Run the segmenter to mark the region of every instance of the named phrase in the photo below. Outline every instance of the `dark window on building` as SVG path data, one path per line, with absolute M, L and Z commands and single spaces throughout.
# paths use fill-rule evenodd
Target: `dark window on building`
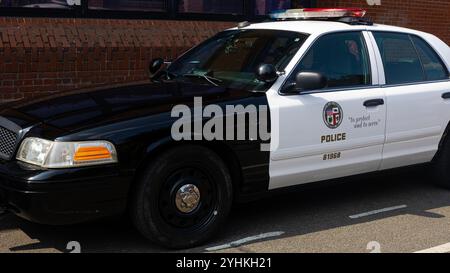
M 22 8 L 58 8 L 69 9 L 74 6 L 74 2 L 70 1 L 62 0 L 0 0 L 0 7 Z M 71 2 L 71 5 L 67 4 Z
M 178 3 L 178 11 L 181 13 L 199 13 L 220 14 L 244 14 L 244 4 L 242 0 L 180 0 Z
M 291 0 L 256 0 L 255 6 L 256 10 L 256 15 L 264 15 L 268 14 L 273 11 L 277 10 L 288 9 L 291 7 Z
M 382 57 L 385 72 L 386 82 L 388 84 L 398 84 L 418 82 L 425 80 L 424 72 L 417 52 L 408 34 L 391 33 L 375 32 L 374 35 Z
M 427 80 L 439 80 L 448 79 L 448 72 L 439 56 L 437 54 L 425 41 L 418 37 L 412 36 L 413 41 L 415 45 L 421 61 L 426 75 Z
M 320 73 L 326 77 L 328 81 L 328 88 L 357 86 L 364 85 L 371 85 L 371 80 L 370 63 L 368 54 L 363 35 L 359 32 L 350 32 L 348 33 L 338 33 L 326 35 L 318 39 L 294 70 L 287 83 L 288 85 L 295 82 L 296 75 L 300 72 L 313 72 Z
M 269 14 L 274 11 L 279 10 L 294 8 L 308 8 L 313 6 L 313 4 L 311 0 L 255 0 L 255 15 L 265 15 Z
M 124 10 L 133 11 L 131 10 L 140 11 L 167 11 L 166 0 L 114 0 L 116 1 L 110 0 L 89 0 L 88 5 L 90 9 L 94 9 L 117 10 Z
M 72 17 L 93 17 L 116 18 L 143 18 L 147 19 L 154 18 L 162 19 L 166 18 L 175 19 L 181 18 L 186 19 L 203 19 L 225 21 L 248 20 L 252 20 L 256 17 L 267 15 L 274 11 L 293 8 L 306 8 L 315 6 L 315 0 L 0 0 L 0 16 L 36 16 L 51 17 L 55 16 Z M 39 14 L 28 8 L 42 8 L 46 9 L 45 13 Z

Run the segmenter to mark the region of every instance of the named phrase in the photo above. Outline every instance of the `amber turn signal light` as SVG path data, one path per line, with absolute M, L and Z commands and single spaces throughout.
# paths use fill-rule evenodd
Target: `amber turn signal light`
M 90 161 L 107 159 L 111 159 L 113 157 L 112 156 L 110 152 L 106 147 L 99 146 L 97 147 L 79 147 L 76 152 L 74 156 L 74 160 L 78 162 L 81 161 Z

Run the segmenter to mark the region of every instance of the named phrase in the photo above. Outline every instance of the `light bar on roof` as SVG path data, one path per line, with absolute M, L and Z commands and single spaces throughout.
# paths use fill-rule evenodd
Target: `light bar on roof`
M 269 15 L 273 19 L 281 20 L 288 19 L 303 19 L 326 18 L 337 18 L 348 17 L 361 18 L 365 16 L 366 10 L 358 8 L 307 8 L 303 9 L 291 9 L 279 11 Z

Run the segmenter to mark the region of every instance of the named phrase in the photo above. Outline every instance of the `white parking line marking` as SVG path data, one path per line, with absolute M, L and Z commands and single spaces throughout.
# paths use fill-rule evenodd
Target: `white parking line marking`
M 400 205 L 398 206 L 390 207 L 377 210 L 375 210 L 359 214 L 349 216 L 349 218 L 353 219 L 357 219 L 360 218 L 377 214 L 385 212 L 407 208 L 407 205 Z
M 254 236 L 249 237 L 235 241 L 232 242 L 227 244 L 217 246 L 204 249 L 207 251 L 216 251 L 234 247 L 237 247 L 252 241 L 255 241 L 264 239 L 268 238 L 277 237 L 282 235 L 286 232 L 279 231 L 277 232 L 273 232 L 261 234 Z
M 445 244 L 431 248 L 415 252 L 413 253 L 450 253 L 450 243 L 446 243 L 448 244 Z

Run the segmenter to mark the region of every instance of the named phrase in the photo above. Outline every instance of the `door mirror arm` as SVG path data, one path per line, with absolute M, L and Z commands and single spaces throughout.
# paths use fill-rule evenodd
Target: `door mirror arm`
M 282 87 L 281 93 L 286 94 L 298 94 L 302 91 L 297 88 L 297 84 L 294 82 L 290 82 L 292 83 L 289 83 Z

